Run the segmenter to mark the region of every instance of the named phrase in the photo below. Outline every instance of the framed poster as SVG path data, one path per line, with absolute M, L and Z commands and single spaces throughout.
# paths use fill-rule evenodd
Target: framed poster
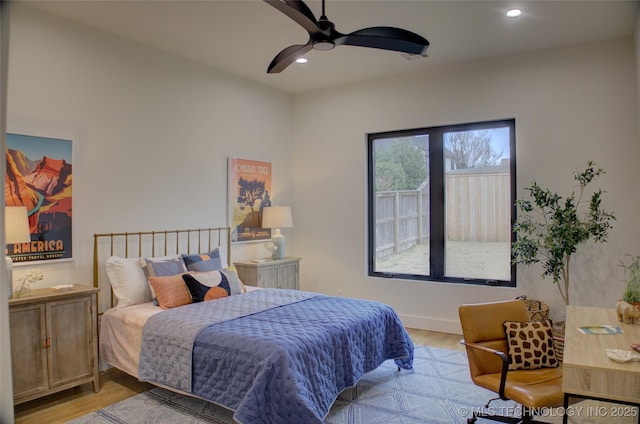
M 263 207 L 271 206 L 271 177 L 272 167 L 271 163 L 246 159 L 229 158 L 228 168 L 229 172 L 228 182 L 229 204 L 229 220 L 232 236 L 232 242 L 247 242 L 269 240 L 271 236 L 271 228 L 261 228 Z
M 12 258 L 14 265 L 45 261 L 60 261 L 73 259 L 72 215 L 72 196 L 73 170 L 72 166 L 73 144 L 71 140 L 10 133 L 6 134 L 7 147 L 6 158 L 5 198 L 6 206 L 26 206 L 28 214 L 31 242 L 11 244 L 7 244 L 7 255 Z

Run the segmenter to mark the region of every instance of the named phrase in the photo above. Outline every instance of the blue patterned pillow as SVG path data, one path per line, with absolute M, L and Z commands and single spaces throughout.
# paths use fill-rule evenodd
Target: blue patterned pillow
M 158 277 L 161 276 L 168 276 L 175 275 L 187 272 L 186 266 L 180 255 L 169 255 L 169 256 L 146 258 L 140 258 L 140 264 L 147 278 L 154 276 Z
M 207 253 L 201 254 L 183 254 L 182 258 L 186 266 L 187 270 L 195 272 L 203 272 L 219 270 L 227 267 L 226 259 L 222 254 L 221 249 L 218 247 Z
M 142 258 L 138 259 L 148 281 L 149 277 L 160 277 L 177 275 L 187 272 L 187 269 L 181 255 L 176 254 L 162 257 Z M 154 304 L 158 306 L 157 296 L 156 295 L 153 286 L 149 284 Z

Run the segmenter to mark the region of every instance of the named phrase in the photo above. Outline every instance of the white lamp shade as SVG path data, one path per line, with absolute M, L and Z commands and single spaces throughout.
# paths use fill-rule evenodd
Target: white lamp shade
M 24 206 L 9 206 L 5 208 L 5 243 L 8 244 L 25 243 L 30 242 L 30 233 L 27 208 Z M 7 275 L 8 297 L 11 298 L 13 290 L 12 289 L 13 279 L 12 268 L 13 264 L 12 260 L 9 256 L 5 256 L 6 269 Z
M 28 220 L 27 209 L 25 206 L 9 206 L 5 208 L 5 244 L 26 243 L 30 241 L 30 233 Z
M 293 226 L 291 210 L 290 206 L 277 206 L 275 207 L 267 207 L 263 208 L 262 227 L 265 228 L 288 228 Z

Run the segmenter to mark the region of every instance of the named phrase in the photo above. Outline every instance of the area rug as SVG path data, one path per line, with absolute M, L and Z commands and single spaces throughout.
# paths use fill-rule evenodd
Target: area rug
M 356 386 L 345 390 L 339 395 L 325 420 L 325 424 L 385 424 L 466 423 L 472 410 L 481 407 L 496 394 L 474 385 L 470 379 L 466 356 L 463 352 L 416 345 L 413 371 L 398 371 L 393 361 L 386 361 L 377 369 L 363 376 Z M 153 389 L 69 422 L 71 424 L 144 424 L 148 423 L 195 424 L 205 423 L 224 424 L 234 424 L 233 412 L 211 403 L 178 394 L 159 388 Z M 516 409 L 514 402 L 492 402 L 492 408 Z

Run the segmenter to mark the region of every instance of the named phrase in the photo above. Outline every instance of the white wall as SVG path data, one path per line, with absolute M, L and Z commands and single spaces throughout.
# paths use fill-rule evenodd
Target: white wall
M 623 285 L 616 261 L 627 253 L 640 254 L 634 211 L 638 208 L 638 115 L 633 40 L 627 39 L 541 52 L 432 70 L 424 73 L 356 84 L 296 96 L 292 97 L 122 39 L 37 12 L 19 3 L 12 13 L 9 86 L 9 129 L 49 136 L 66 136 L 75 140 L 74 203 L 75 261 L 43 266 L 47 277 L 41 286 L 71 281 L 91 281 L 91 240 L 94 232 L 216 225 L 226 221 L 226 160 L 229 155 L 273 161 L 276 203 L 293 205 L 295 228 L 286 230 L 289 254 L 302 257 L 302 289 L 381 300 L 395 307 L 409 326 L 457 332 L 457 306 L 464 302 L 514 297 L 522 292 L 546 300 L 559 311 L 559 300 L 550 281 L 541 281 L 537 269 L 523 269 L 517 289 L 366 278 L 366 176 L 365 133 L 491 119 L 516 117 L 519 189 L 534 179 L 563 191 L 572 188 L 571 172 L 593 158 L 608 171 L 601 182 L 608 192 L 604 201 L 619 217 L 608 244 L 583 249 L 575 258 L 572 294 L 576 304 L 613 305 Z M 257 245 L 234 246 L 235 260 L 264 254 Z
M 291 177 L 291 100 L 290 96 L 183 59 L 33 10 L 18 3 L 12 9 L 8 112 L 9 131 L 73 139 L 75 148 L 73 200 L 74 261 L 42 265 L 46 279 L 35 287 L 71 282 L 91 283 L 92 235 L 97 232 L 153 230 L 172 228 L 188 228 L 227 225 L 227 157 L 232 156 L 273 162 L 273 199 L 282 204 L 289 204 Z M 234 259 L 255 257 L 263 246 L 253 244 L 234 249 Z M 14 274 L 19 275 L 23 268 L 18 267 Z
M 385 301 L 397 309 L 407 326 L 452 332 L 459 331 L 457 309 L 461 303 L 511 298 L 523 293 L 549 302 L 557 319 L 563 304 L 550 280 L 541 280 L 539 269 L 521 268 L 517 288 L 498 288 L 366 277 L 366 133 L 515 117 L 518 190 L 518 198 L 524 194 L 523 187 L 533 180 L 566 193 L 573 188 L 572 172 L 593 159 L 607 171 L 600 184 L 606 189 L 605 206 L 615 212 L 618 218 L 608 244 L 585 247 L 574 256 L 571 295 L 575 305 L 614 306 L 623 287 L 617 262 L 627 253 L 640 254 L 637 212 L 640 202 L 637 183 L 640 179 L 637 94 L 633 39 L 625 39 L 527 54 L 437 69 L 413 75 L 361 83 L 296 96 L 294 101 L 293 160 L 295 227 L 293 233 L 296 254 L 302 257 L 302 289 Z

